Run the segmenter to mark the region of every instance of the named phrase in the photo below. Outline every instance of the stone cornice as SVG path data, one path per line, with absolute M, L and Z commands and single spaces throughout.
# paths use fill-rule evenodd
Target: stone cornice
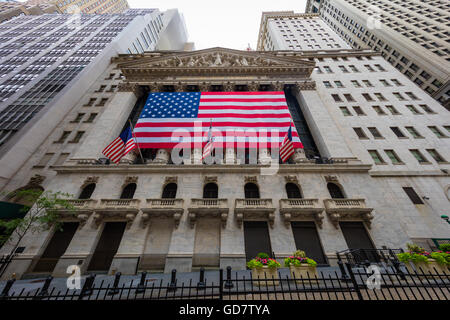
M 162 165 L 150 165 L 121 165 L 117 166 L 113 165 L 77 165 L 51 166 L 50 168 L 61 174 L 69 173 L 96 174 L 108 173 L 127 174 L 154 173 L 160 173 L 167 174 L 169 171 L 171 175 L 177 174 L 188 173 L 219 174 L 238 173 L 245 174 L 259 174 L 262 168 L 268 168 L 268 166 L 256 165 Z M 278 174 L 294 174 L 302 172 L 327 173 L 349 172 L 358 173 L 368 173 L 372 166 L 367 164 L 317 164 L 305 163 L 303 164 L 298 164 L 280 165 Z

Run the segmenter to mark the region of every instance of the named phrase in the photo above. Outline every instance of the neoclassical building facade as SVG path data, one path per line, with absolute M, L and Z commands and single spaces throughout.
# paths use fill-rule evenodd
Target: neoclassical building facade
M 243 51 L 221 48 L 212 48 L 192 52 L 165 51 L 120 55 L 112 59 L 110 66 L 73 109 L 73 113 L 61 124 L 30 162 L 31 169 L 25 170 L 17 180 L 23 184 L 39 175 L 42 187 L 47 190 L 66 192 L 73 195 L 74 212 L 61 211 L 63 231 L 52 230 L 27 236 L 20 245 L 24 249 L 10 264 L 5 276 L 14 272 L 19 276 L 42 273 L 65 276 L 68 265 L 78 265 L 83 273 L 98 272 L 133 274 L 139 271 L 190 271 L 200 267 L 244 269 L 247 261 L 260 252 L 266 252 L 281 260 L 297 249 L 304 250 L 321 265 L 336 265 L 336 252 L 353 248 L 400 248 L 413 241 L 425 246 L 434 246 L 433 239 L 450 238 L 449 227 L 439 216 L 449 209 L 450 180 L 448 175 L 450 152 L 446 139 L 423 133 L 422 140 L 409 136 L 400 140 L 390 127 L 417 126 L 437 128 L 441 132 L 450 126 L 447 111 L 395 69 L 378 54 L 371 51 L 345 49 L 304 52 L 286 51 Z M 170 149 L 142 149 L 143 162 L 138 153 L 130 153 L 117 165 L 104 160 L 101 151 L 131 122 L 135 124 L 150 92 L 171 92 L 200 91 L 284 91 L 290 112 L 305 149 L 298 149 L 290 160 L 273 171 L 261 159 L 271 155 L 270 150 L 259 149 L 255 162 L 246 157 L 239 159 L 237 150 L 225 150 L 222 163 L 205 164 L 188 157 L 182 164 L 173 164 Z M 61 162 L 41 162 L 56 143 L 68 144 L 67 133 L 85 131 L 83 136 Z M 382 72 L 337 73 L 340 67 L 349 64 L 360 71 L 368 65 L 381 66 Z M 116 87 L 102 106 L 95 106 L 91 99 L 101 100 L 100 88 Z M 421 104 L 434 111 L 418 119 L 407 105 L 419 109 Z M 412 92 L 418 100 L 397 103 L 394 92 L 406 97 L 405 92 Z M 363 79 L 374 84 L 368 89 L 352 86 L 353 81 L 363 84 Z M 385 86 L 379 79 L 396 80 L 403 86 Z M 366 96 L 385 97 L 385 102 L 370 102 L 363 100 Z M 383 110 L 398 110 L 398 114 L 380 115 L 372 105 Z M 93 126 L 85 127 L 91 113 L 96 113 Z M 411 150 L 417 150 L 427 161 L 420 161 Z M 366 132 L 380 132 L 381 138 L 369 136 Z M 334 73 L 323 73 L 324 67 L 335 69 Z M 433 157 L 429 150 L 434 150 L 442 159 Z M 0 251 L 8 253 L 7 245 Z

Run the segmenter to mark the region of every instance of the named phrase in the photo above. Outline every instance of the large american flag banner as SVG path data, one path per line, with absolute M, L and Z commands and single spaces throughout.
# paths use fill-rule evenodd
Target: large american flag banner
M 274 146 L 279 147 L 283 140 L 292 122 L 284 93 L 283 91 L 275 92 L 158 92 L 150 93 L 134 130 L 135 136 L 140 148 L 160 148 L 191 147 L 204 146 L 208 140 L 208 132 L 211 125 L 214 139 L 214 146 L 252 148 L 270 148 Z M 294 148 L 304 148 L 294 127 L 292 133 Z

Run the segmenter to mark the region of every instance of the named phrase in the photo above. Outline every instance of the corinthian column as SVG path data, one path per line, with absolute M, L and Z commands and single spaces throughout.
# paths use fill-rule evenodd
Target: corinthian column
M 261 164 L 269 164 L 271 161 L 271 157 L 267 148 L 259 148 L 258 151 L 258 163 Z
M 225 164 L 235 164 L 236 162 L 236 158 L 235 149 L 233 148 L 226 148 L 225 159 Z
M 128 153 L 128 154 L 123 157 L 122 158 L 120 161 L 121 164 L 133 164 L 135 161 L 137 157 L 135 150 L 133 150 Z

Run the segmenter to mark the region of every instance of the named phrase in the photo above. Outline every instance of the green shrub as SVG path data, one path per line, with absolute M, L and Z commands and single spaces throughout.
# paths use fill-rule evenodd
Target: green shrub
M 445 243 L 447 244 L 442 244 L 439 246 L 439 250 L 440 250 L 444 252 L 450 252 L 450 243 Z
M 411 261 L 414 263 L 423 262 L 428 263 L 428 257 L 424 255 L 416 253 L 406 252 L 404 253 L 397 254 L 398 259 L 402 262 L 405 263 L 407 263 Z
M 269 257 L 269 255 L 265 253 L 259 253 L 258 252 L 257 257 L 263 259 L 268 259 Z

